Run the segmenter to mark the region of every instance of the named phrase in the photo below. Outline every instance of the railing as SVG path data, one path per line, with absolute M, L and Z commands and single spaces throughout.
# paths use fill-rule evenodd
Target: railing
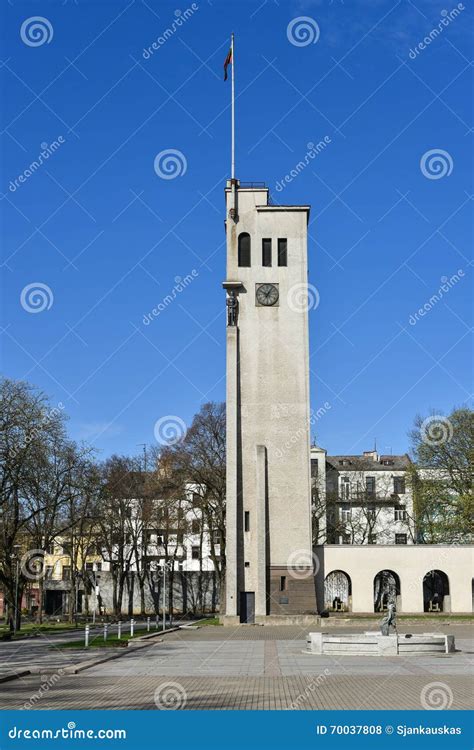
M 267 187 L 265 182 L 240 182 L 239 184 L 239 188 L 261 189 L 266 189 Z

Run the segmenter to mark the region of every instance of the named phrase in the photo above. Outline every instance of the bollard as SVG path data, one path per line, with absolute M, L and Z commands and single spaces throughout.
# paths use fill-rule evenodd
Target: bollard
M 108 640 L 107 639 L 108 633 L 108 624 L 104 624 L 104 641 Z
M 134 619 L 132 618 L 130 622 L 130 637 L 133 637 L 134 633 Z
M 150 632 L 150 617 L 147 617 L 147 632 Z
M 88 648 L 89 646 L 89 626 L 87 623 L 85 626 L 85 639 L 84 644 L 85 642 L 85 648 Z
M 159 624 L 159 617 L 160 616 L 156 615 L 155 622 L 155 629 L 158 630 Z
M 118 622 L 118 625 L 117 636 L 120 641 L 121 638 L 121 629 L 122 623 L 120 619 Z

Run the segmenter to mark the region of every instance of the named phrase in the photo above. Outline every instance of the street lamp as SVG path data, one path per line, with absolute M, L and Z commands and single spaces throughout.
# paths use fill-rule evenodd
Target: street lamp
M 17 631 L 18 613 L 18 604 L 19 582 L 19 561 L 20 563 L 19 553 L 15 552 L 12 555 L 12 559 L 14 559 L 16 563 L 15 586 L 15 590 L 13 612 L 13 629 L 14 635 Z M 19 550 L 22 546 L 17 544 L 12 548 L 15 550 Z

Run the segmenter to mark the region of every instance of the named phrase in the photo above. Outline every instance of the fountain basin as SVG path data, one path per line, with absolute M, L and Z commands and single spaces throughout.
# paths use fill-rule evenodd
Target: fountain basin
M 394 656 L 408 654 L 450 653 L 455 651 L 454 636 L 436 633 L 410 634 L 392 634 L 385 636 L 378 632 L 374 631 L 360 634 L 352 634 L 334 635 L 326 633 L 308 633 L 306 653 L 325 655 L 343 655 Z

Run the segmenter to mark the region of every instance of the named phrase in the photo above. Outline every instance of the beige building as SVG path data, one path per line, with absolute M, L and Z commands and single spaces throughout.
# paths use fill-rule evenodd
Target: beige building
M 227 277 L 223 285 L 227 294 L 227 535 L 226 545 L 227 565 L 226 617 L 248 623 L 272 615 L 285 615 L 316 612 L 313 566 L 311 524 L 309 440 L 309 358 L 307 294 L 307 228 L 310 206 L 275 206 L 269 204 L 267 188 L 229 180 L 226 189 Z

